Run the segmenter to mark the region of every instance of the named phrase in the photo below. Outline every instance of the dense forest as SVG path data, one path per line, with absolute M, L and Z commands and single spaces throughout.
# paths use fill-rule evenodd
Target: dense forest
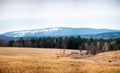
M 73 49 L 84 50 L 88 50 L 90 54 L 95 54 L 99 52 L 109 51 L 116 50 L 120 50 L 120 38 L 108 39 L 101 39 L 103 38 L 99 39 L 87 38 L 82 38 L 79 36 L 75 37 L 72 36 L 68 37 L 44 37 L 27 39 L 23 38 L 22 37 L 17 40 L 11 40 L 7 41 L 7 40 L 0 39 L 0 46 L 4 47 L 8 46 L 6 47 L 28 47 L 43 48 L 53 48 L 68 49 Z

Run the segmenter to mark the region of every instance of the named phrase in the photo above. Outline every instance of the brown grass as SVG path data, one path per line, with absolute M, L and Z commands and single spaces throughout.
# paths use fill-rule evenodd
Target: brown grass
M 68 57 L 64 57 L 60 56 L 58 59 L 57 54 L 62 54 L 62 50 L 60 49 L 51 49 L 43 48 L 45 49 L 39 48 L 17 48 L 1 47 L 0 50 L 0 73 L 120 73 L 120 64 L 119 60 L 120 55 L 114 55 L 120 53 L 120 51 L 116 51 L 108 53 L 101 53 L 95 56 L 87 57 L 88 58 L 75 59 Z M 66 53 L 69 54 L 72 52 L 80 52 L 77 50 L 66 50 Z M 105 60 L 103 58 L 104 58 L 111 53 L 113 54 L 113 55 Z M 114 60 L 112 63 L 106 62 L 107 59 L 114 59 Z M 100 59 L 102 59 L 104 60 L 99 61 Z M 102 55 L 104 57 L 102 58 Z M 117 64 L 116 61 L 114 61 L 117 60 Z M 104 56 L 105 54 L 106 56 Z M 99 57 L 101 58 L 98 58 Z M 116 58 L 113 58 L 114 57 Z

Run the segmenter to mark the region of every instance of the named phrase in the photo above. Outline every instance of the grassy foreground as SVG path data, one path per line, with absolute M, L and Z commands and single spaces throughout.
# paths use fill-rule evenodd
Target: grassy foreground
M 74 59 L 70 57 L 57 57 L 58 54 L 62 54 L 62 50 L 60 49 L 54 49 L 38 48 L 14 48 L 4 47 L 0 47 L 0 73 L 120 73 L 120 51 L 117 51 L 105 53 L 101 53 L 94 56 L 91 56 L 86 58 Z M 80 52 L 77 50 L 66 50 L 66 54 L 70 54 L 72 52 Z M 110 60 L 113 62 L 108 62 L 108 60 Z

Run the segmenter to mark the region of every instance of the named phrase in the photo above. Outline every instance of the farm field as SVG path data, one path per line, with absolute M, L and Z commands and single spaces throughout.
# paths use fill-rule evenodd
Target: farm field
M 61 55 L 63 51 L 62 49 L 44 48 L 27 48 L 9 47 L 0 47 L 0 73 L 120 73 L 120 51 L 115 51 L 99 53 L 93 56 L 94 55 L 91 55 L 83 57 L 75 58 L 77 57 L 65 56 Z M 79 50 L 66 50 L 66 55 L 71 54 L 73 52 L 79 53 Z

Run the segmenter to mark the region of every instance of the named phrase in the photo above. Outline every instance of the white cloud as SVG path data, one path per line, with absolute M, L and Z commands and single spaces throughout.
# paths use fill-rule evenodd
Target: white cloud
M 20 28 L 14 30 L 34 29 L 40 27 L 38 28 L 53 27 L 74 27 L 84 27 L 101 28 L 110 28 L 119 29 L 120 19 L 120 2 L 116 0 L 79 0 L 42 0 L 17 0 L 19 1 L 11 0 L 2 0 L 4 1 L 0 3 L 0 24 L 1 26 L 6 25 L 6 26 L 13 25 L 15 29 L 16 28 L 18 27 L 17 25 L 22 25 L 22 27 L 20 26 Z M 7 26 L 6 29 L 4 28 L 3 30 L 10 30 L 14 28 L 12 27 L 8 28 Z

